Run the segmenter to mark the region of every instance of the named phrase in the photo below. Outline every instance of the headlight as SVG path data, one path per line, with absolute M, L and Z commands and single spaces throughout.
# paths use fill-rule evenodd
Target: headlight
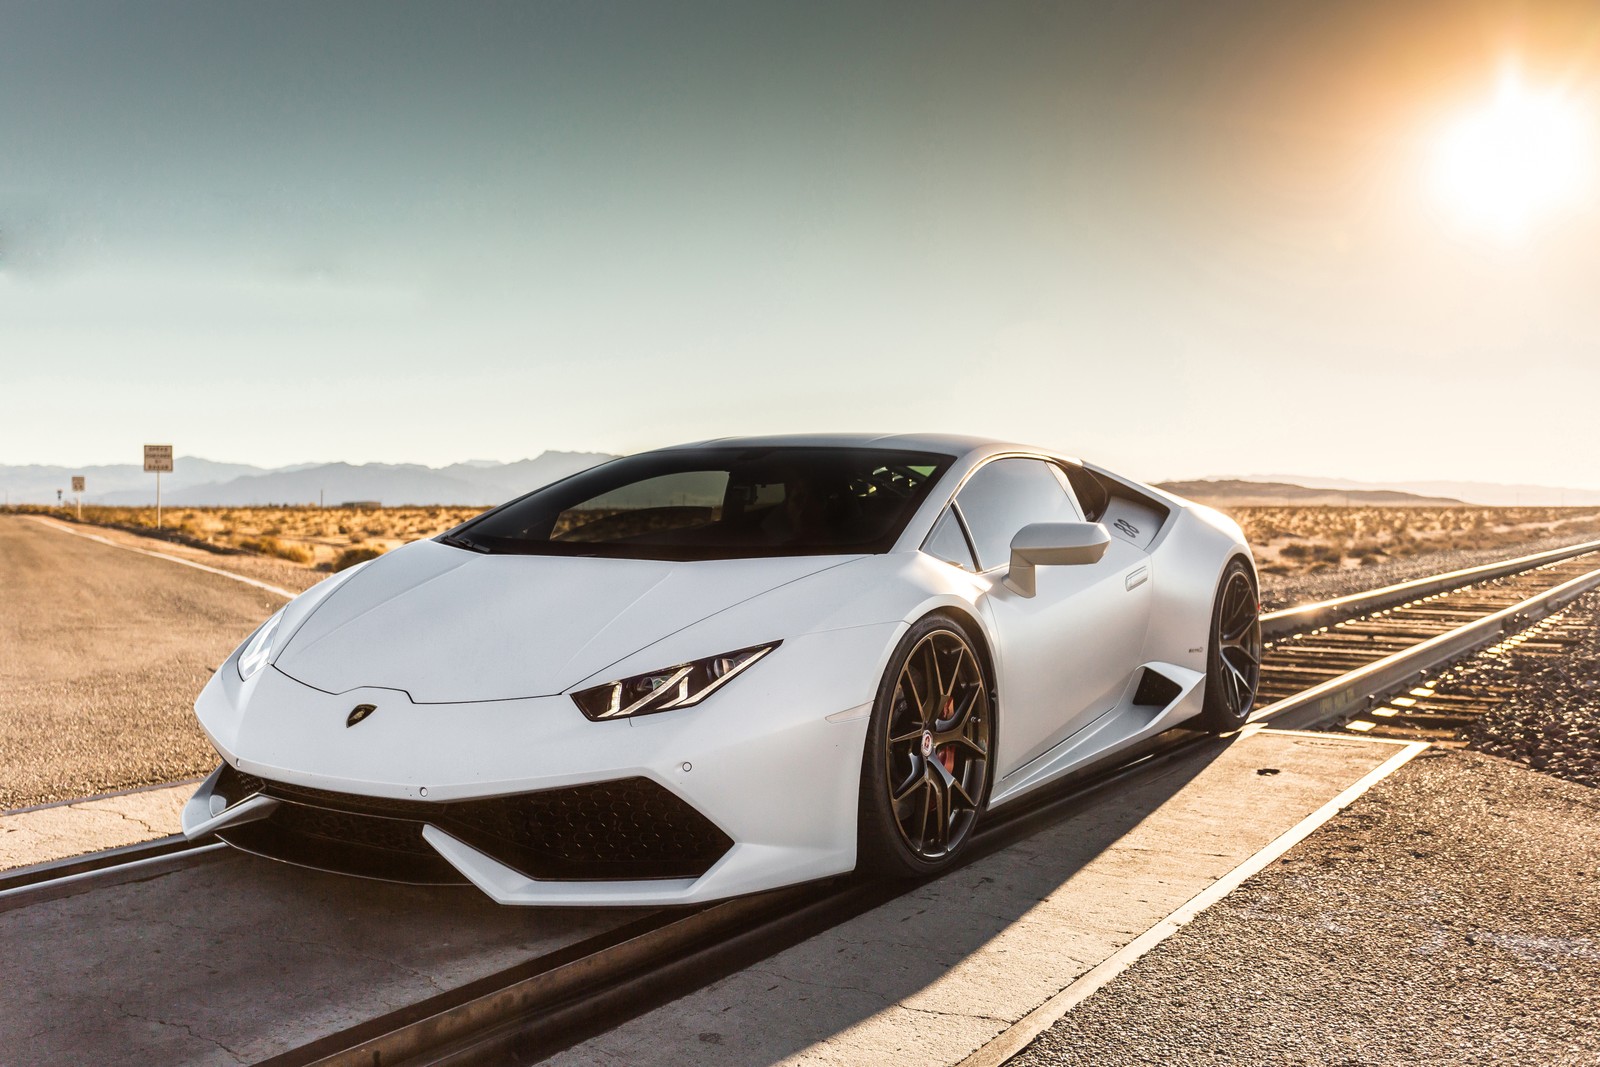
M 596 721 L 651 714 L 693 706 L 704 700 L 722 686 L 779 646 L 779 641 L 718 655 L 604 684 L 572 693 L 572 698 L 584 715 Z
M 248 640 L 240 651 L 237 662 L 237 668 L 242 680 L 248 680 L 257 673 L 269 661 L 273 648 L 273 641 L 283 617 L 281 608 L 259 628 Z

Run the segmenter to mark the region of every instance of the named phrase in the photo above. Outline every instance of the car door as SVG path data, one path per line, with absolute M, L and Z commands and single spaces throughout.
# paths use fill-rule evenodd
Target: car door
M 998 639 L 995 654 L 1000 708 L 996 779 L 1001 779 L 1033 761 L 1115 705 L 1139 661 L 1150 610 L 1149 556 L 1123 538 L 1114 537 L 1099 563 L 1037 567 L 1037 595 L 1025 598 L 1004 584 L 1012 538 L 1025 524 L 1083 520 L 1060 469 L 1043 459 L 1018 457 L 994 460 L 975 472 L 957 495 L 955 505 L 969 533 L 980 569 L 993 583 L 981 602 Z

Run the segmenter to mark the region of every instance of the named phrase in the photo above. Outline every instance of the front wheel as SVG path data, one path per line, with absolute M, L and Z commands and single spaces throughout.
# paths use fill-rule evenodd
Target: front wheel
M 1263 646 L 1261 634 L 1259 601 L 1252 568 L 1243 559 L 1235 558 L 1224 571 L 1214 603 L 1208 645 L 1207 676 L 1201 723 L 1207 729 L 1218 733 L 1238 729 L 1246 722 L 1254 705 L 1259 684 Z
M 917 877 L 949 867 L 970 836 L 989 795 L 994 731 L 994 710 L 991 691 L 973 639 L 959 622 L 944 616 L 931 616 L 916 623 L 900 642 L 881 681 L 871 717 L 863 761 L 858 828 L 858 867 L 888 874 Z

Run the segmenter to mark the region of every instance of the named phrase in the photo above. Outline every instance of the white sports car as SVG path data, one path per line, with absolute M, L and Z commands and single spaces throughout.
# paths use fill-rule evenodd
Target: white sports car
M 507 904 L 670 904 L 706 901 L 868 867 L 911 876 L 939 870 L 958 856 L 983 814 L 1189 718 L 1220 732 L 1240 726 L 1252 707 L 1261 653 L 1256 573 L 1240 529 L 1221 514 L 1061 455 L 992 441 L 948 436 L 832 436 L 723 439 L 629 456 L 574 475 L 320 583 L 267 620 L 215 674 L 196 702 L 197 717 L 225 760 L 184 809 L 190 837 L 213 832 L 241 849 L 311 867 L 424 884 L 468 881 Z

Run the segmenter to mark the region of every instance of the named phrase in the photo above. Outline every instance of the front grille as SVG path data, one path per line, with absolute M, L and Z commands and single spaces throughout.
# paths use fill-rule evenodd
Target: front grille
M 528 857 L 543 856 L 575 872 L 553 877 L 593 877 L 576 871 L 630 870 L 637 873 L 604 875 L 600 877 L 695 877 L 703 873 L 731 847 L 732 841 L 694 808 L 656 783 L 638 777 L 510 797 L 450 804 L 447 828 L 468 842 L 499 856 L 502 842 Z
M 224 764 L 214 791 L 223 797 L 229 807 L 234 805 L 250 796 L 263 791 L 265 784 L 260 778 L 241 771 L 229 764 Z
M 257 792 L 279 799 L 280 807 L 268 819 L 222 833 L 227 840 L 256 828 L 256 839 L 267 830 L 317 845 L 322 868 L 335 861 L 327 855 L 341 844 L 349 844 L 356 856 L 393 865 L 412 860 L 443 862 L 421 837 L 421 826 L 428 822 L 531 877 L 550 880 L 617 880 L 699 877 L 733 846 L 730 838 L 684 800 L 652 781 L 638 777 L 489 799 L 440 803 L 360 796 L 260 779 L 227 766 L 216 789 L 231 804 Z M 255 847 L 237 842 L 253 851 L 265 851 L 265 843 L 257 839 Z

